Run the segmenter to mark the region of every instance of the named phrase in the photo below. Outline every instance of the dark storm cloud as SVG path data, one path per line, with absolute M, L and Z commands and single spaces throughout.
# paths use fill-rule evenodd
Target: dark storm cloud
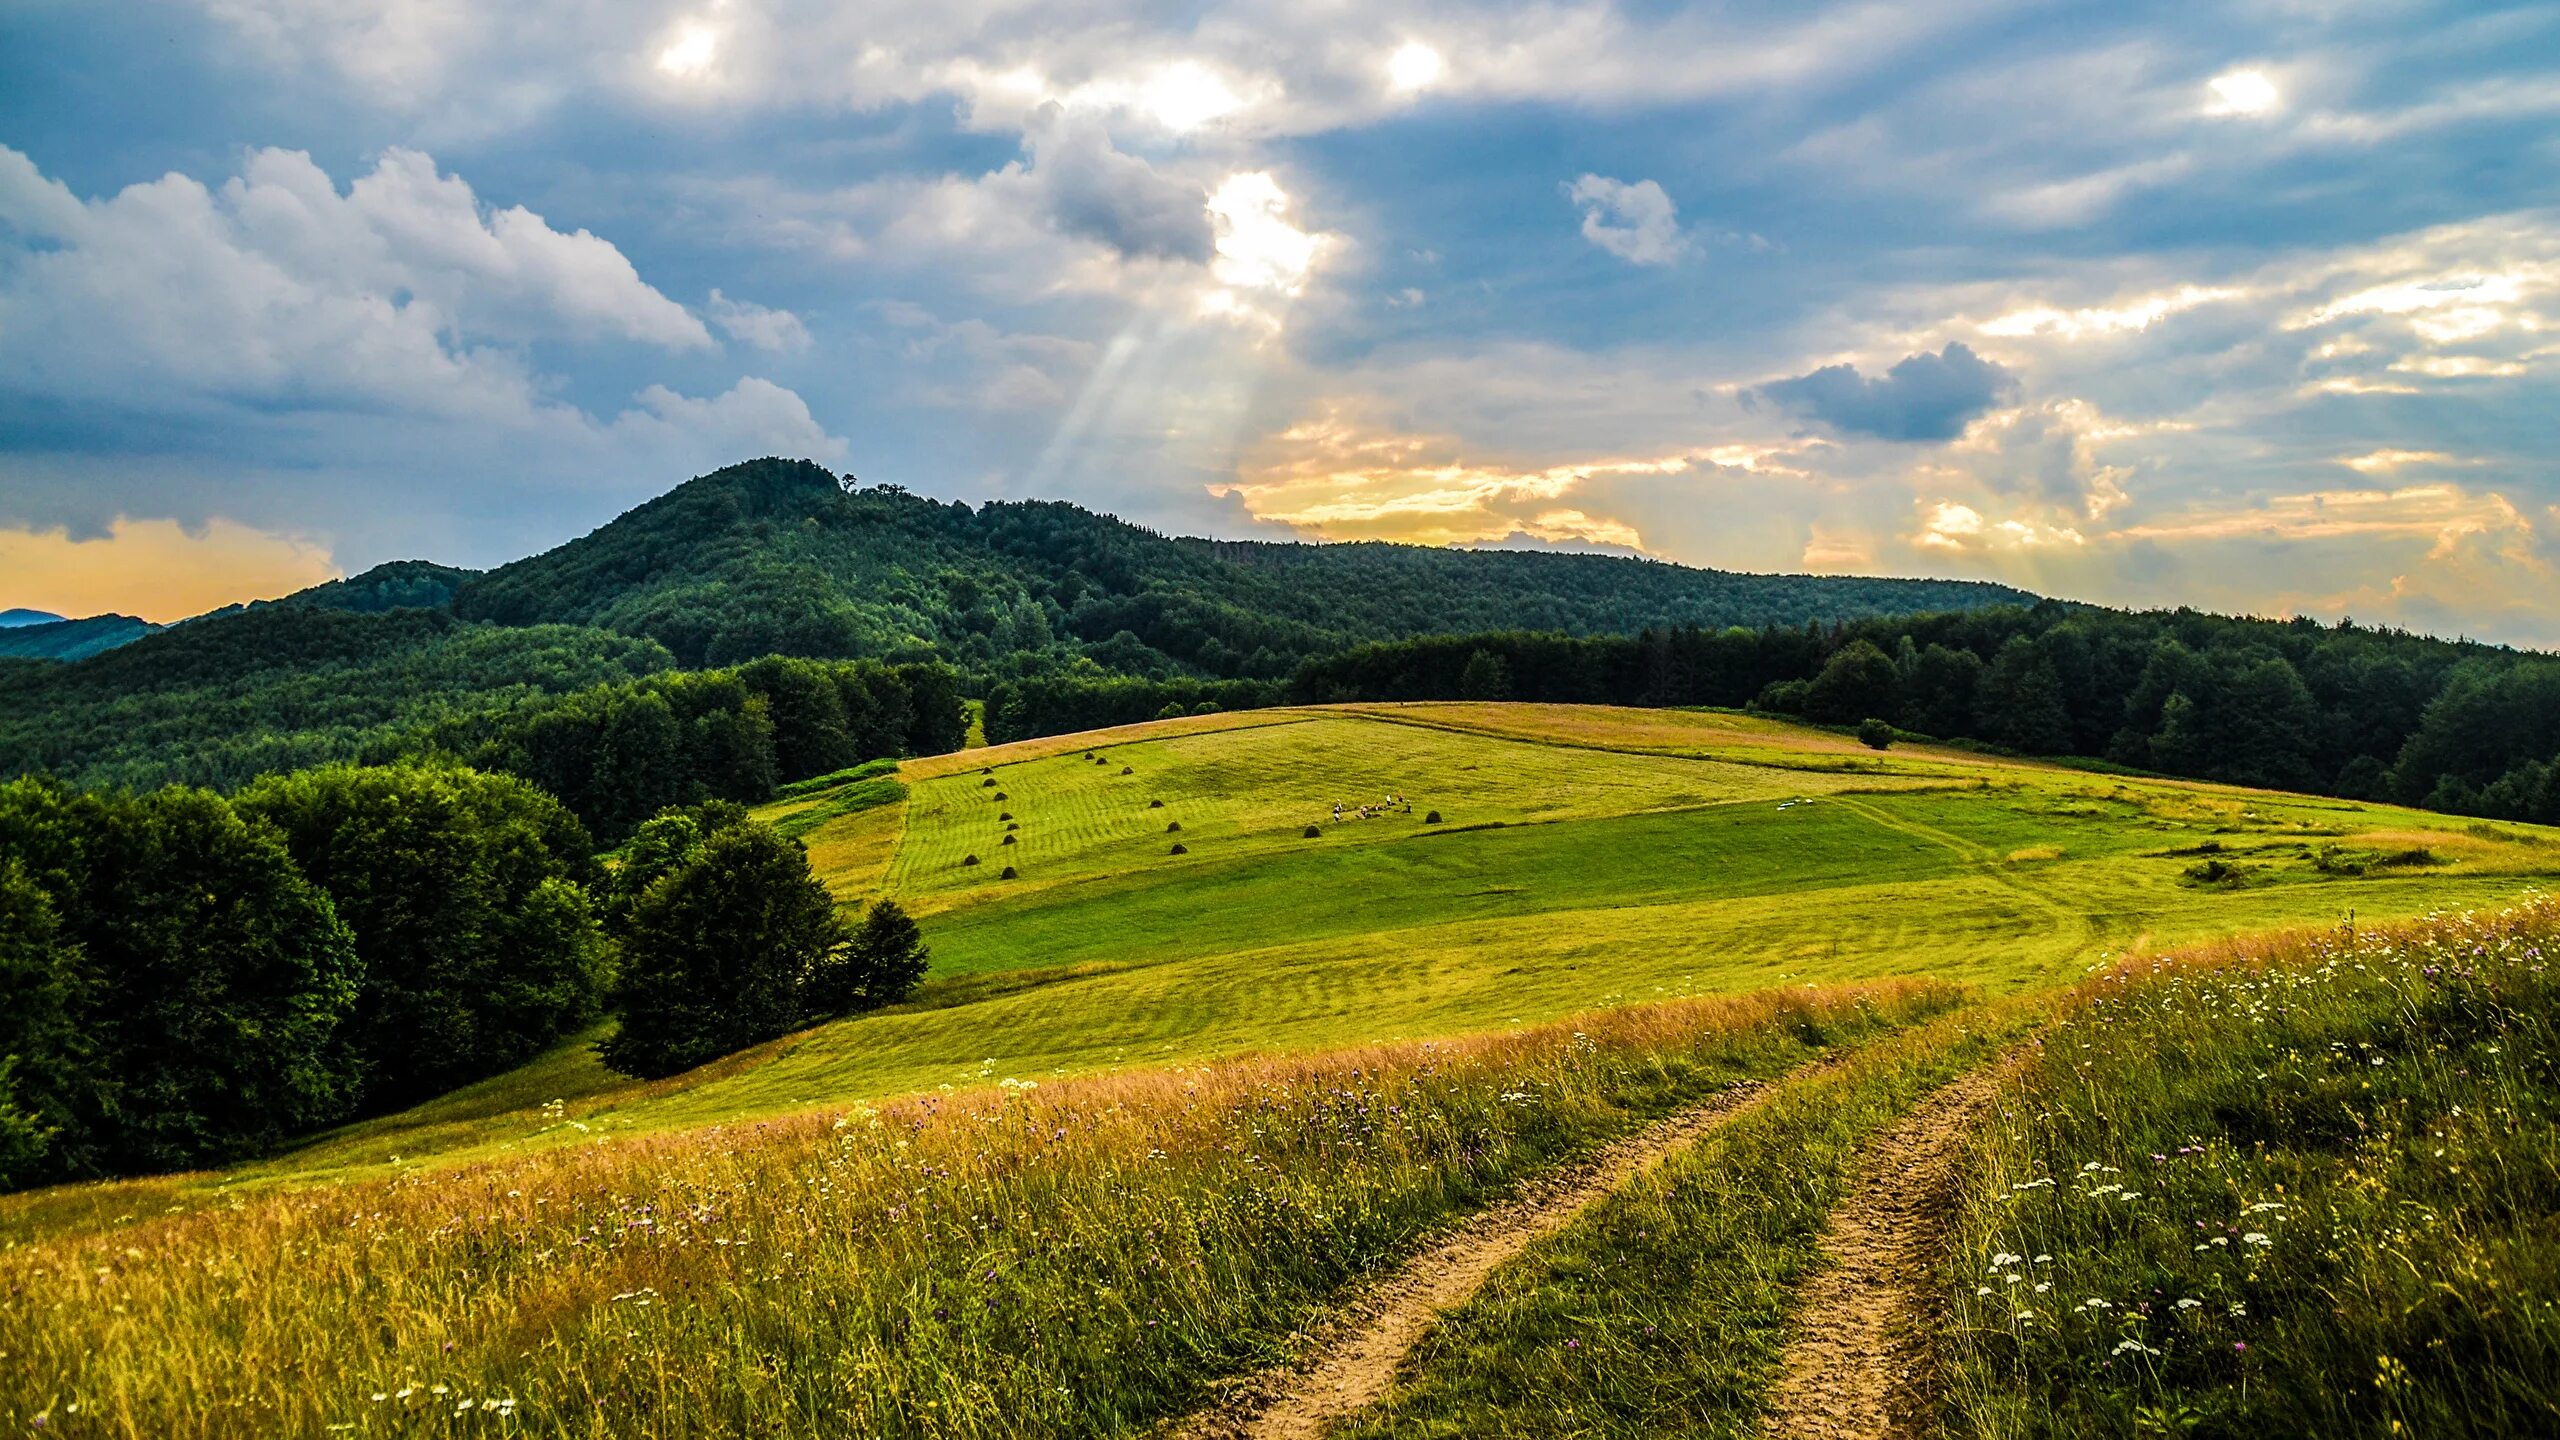
M 1961 435 L 1966 425 L 2015 389 L 2015 378 L 2001 366 L 1982 358 L 1961 342 L 1949 342 L 1938 354 L 1920 353 L 1905 358 L 1880 377 L 1867 378 L 1850 364 L 1829 365 L 1803 376 L 1762 386 L 1756 393 L 1783 409 L 1844 432 L 1900 441 L 1943 441 Z

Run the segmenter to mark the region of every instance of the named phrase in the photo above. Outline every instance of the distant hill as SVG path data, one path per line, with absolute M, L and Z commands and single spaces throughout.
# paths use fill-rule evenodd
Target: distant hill
M 60 622 L 67 617 L 54 613 L 22 608 L 13 608 L 0 612 L 0 629 L 4 629 Z
M 445 610 L 406 608 L 373 613 L 281 602 L 193 620 L 73 664 L 12 667 L 0 689 L 0 775 L 44 770 L 89 783 L 147 786 L 174 780 L 228 786 L 274 771 L 339 759 L 381 759 L 404 752 L 436 723 L 503 710 L 543 697 L 670 669 L 674 657 L 648 640 L 575 626 L 502 627 L 464 623 Z
M 0 631 L 0 657 L 71 661 L 98 655 L 158 631 L 160 627 L 136 617 L 121 615 L 105 615 L 75 620 L 59 619 L 15 622 Z M 41 612 L 13 611 L 12 615 L 33 615 Z
M 2026 592 L 1987 583 L 1745 574 L 1599 555 L 1442 549 L 1391 544 L 1274 544 L 1175 539 L 1061 501 L 942 504 L 889 487 L 853 489 L 810 462 L 759 460 L 706 475 L 638 507 L 586 537 L 460 583 L 456 613 L 490 622 L 586 624 L 658 640 L 687 665 L 723 664 L 767 653 L 842 656 L 938 654 L 969 670 L 1027 655 L 1082 656 L 1121 674 L 1278 678 L 1303 659 L 1365 641 L 1498 628 L 1601 634 L 1674 626 L 1788 625 L 2035 602 Z

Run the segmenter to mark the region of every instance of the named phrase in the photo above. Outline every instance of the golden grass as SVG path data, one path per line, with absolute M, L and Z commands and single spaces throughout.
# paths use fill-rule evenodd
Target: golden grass
M 991 1075 L 983 1088 L 591 1145 L 582 1149 L 272 1196 L 0 1252 L 0 1410 L 70 1433 L 141 1437 L 495 1430 L 488 1413 L 529 1432 L 602 1436 L 782 1433 L 969 1436 L 1114 1433 L 1189 1405 L 1215 1375 L 1246 1368 L 1363 1265 L 1399 1252 L 1493 1189 L 1739 1078 L 1787 1069 L 1822 1041 L 1854 1041 L 1947 1007 L 1947 987 L 1903 984 L 1639 1006 L 1530 1030 L 1031 1086 Z

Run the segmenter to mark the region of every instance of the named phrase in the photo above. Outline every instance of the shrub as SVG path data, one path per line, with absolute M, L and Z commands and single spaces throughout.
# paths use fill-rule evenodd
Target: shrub
M 829 891 L 811 875 L 804 847 L 761 824 L 744 822 L 713 832 L 691 853 L 649 885 L 632 909 L 623 948 L 623 971 L 615 996 L 622 1018 L 620 1030 L 597 1047 L 605 1063 L 624 1074 L 647 1077 L 673 1074 L 792 1030 L 807 1017 L 803 980 L 830 963 L 847 938 Z
M 1873 749 L 1881 751 L 1887 749 L 1894 740 L 1893 726 L 1881 719 L 1871 717 L 1859 722 L 1856 734 L 1861 743 Z
M 2218 858 L 2208 858 L 2188 867 L 2182 872 L 2186 881 L 2198 885 L 2237 885 L 2245 878 L 2245 869 Z
M 896 1002 L 911 993 L 928 968 L 929 953 L 912 918 L 892 900 L 882 899 L 871 905 L 841 948 L 821 958 L 810 970 L 806 990 L 806 1007 L 812 1015 L 843 1015 Z M 1006 866 L 1001 878 L 1015 878 L 1015 869 Z

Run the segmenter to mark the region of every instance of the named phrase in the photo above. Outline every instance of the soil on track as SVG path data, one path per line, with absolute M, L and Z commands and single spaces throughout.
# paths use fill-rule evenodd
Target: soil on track
M 1364 1289 L 1311 1340 L 1312 1366 L 1281 1366 L 1249 1376 L 1221 1403 L 1170 1432 L 1174 1440 L 1311 1440 L 1385 1394 L 1401 1361 L 1429 1330 L 1438 1315 L 1470 1298 L 1496 1269 L 1638 1175 L 1789 1085 L 1838 1063 L 1837 1057 L 1816 1062 L 1770 1082 L 1745 1082 L 1620 1140 L 1573 1167 L 1529 1183 L 1512 1199 L 1470 1218 L 1439 1242 Z
M 1930 1332 L 1938 1312 L 1931 1279 L 1954 1196 L 1956 1165 L 1965 1135 L 1997 1096 L 2003 1066 L 1995 1064 L 1976 1069 L 1924 1099 L 1899 1126 L 1875 1143 L 1861 1161 L 1862 1182 L 1829 1217 L 1821 1245 L 1833 1264 L 1808 1281 L 1764 1433 L 1772 1440 L 1900 1440 L 1929 1432 Z

